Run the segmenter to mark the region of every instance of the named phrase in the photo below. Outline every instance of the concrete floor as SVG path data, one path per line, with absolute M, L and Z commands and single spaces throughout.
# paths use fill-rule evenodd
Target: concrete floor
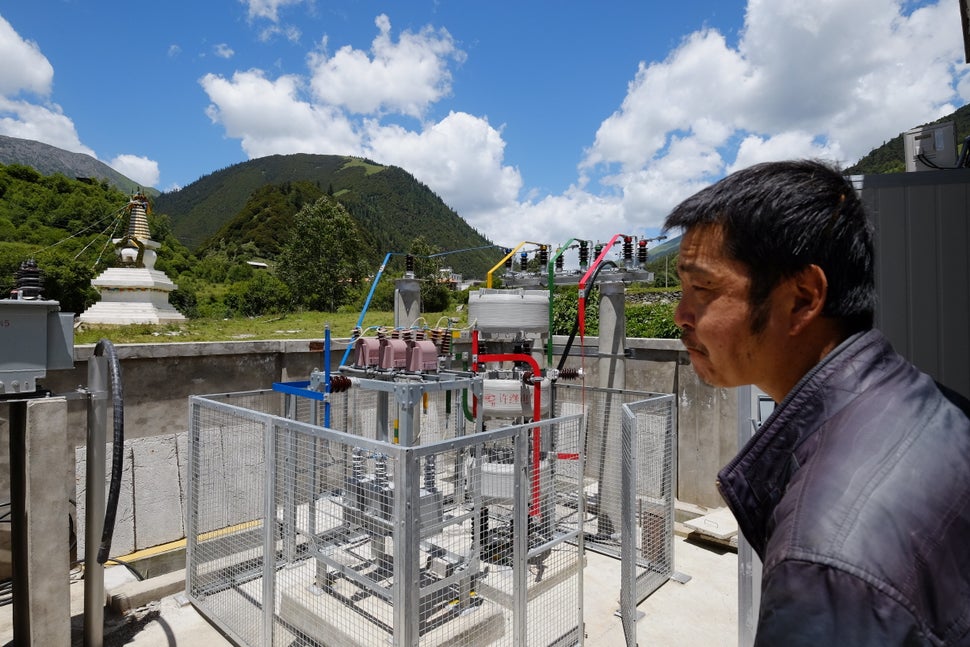
M 685 584 L 670 580 L 638 606 L 637 637 L 638 646 L 691 647 L 702 645 L 737 647 L 737 555 L 735 551 L 693 541 L 677 534 L 674 546 L 675 572 L 690 578 Z M 106 611 L 104 646 L 109 647 L 119 645 L 185 647 L 216 647 L 233 645 L 187 602 L 182 593 L 163 596 L 122 616 Z M 585 645 L 592 647 L 613 647 L 625 644 L 620 618 L 615 615 L 618 605 L 620 566 L 619 561 L 588 551 L 588 565 L 584 574 L 584 598 L 586 630 Z M 83 581 L 79 579 L 71 585 L 73 646 L 83 646 Z M 0 645 L 12 645 L 11 606 L 0 607 Z M 109 592 L 133 577 L 120 566 L 106 570 L 106 588 Z

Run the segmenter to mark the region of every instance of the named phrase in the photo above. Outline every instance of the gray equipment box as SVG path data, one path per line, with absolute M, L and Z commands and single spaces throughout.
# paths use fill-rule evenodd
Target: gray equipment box
M 58 301 L 9 299 L 0 301 L 0 397 L 21 394 L 30 394 L 37 390 L 36 381 L 45 377 L 48 370 L 66 369 L 73 368 L 73 313 L 61 313 Z

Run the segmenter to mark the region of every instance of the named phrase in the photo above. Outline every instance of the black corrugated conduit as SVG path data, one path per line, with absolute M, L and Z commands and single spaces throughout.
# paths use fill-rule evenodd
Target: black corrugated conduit
M 124 420 L 123 395 L 120 364 L 115 349 L 109 340 L 101 338 L 94 350 L 95 356 L 107 356 L 110 376 L 110 385 L 113 413 L 113 444 L 111 476 L 108 495 L 106 502 L 104 523 L 101 542 L 97 562 L 102 565 L 108 560 L 113 534 L 120 491 L 124 454 Z

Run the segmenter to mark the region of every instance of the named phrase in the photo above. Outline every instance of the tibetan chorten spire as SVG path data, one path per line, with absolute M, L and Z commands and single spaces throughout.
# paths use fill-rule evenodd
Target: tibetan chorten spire
M 171 323 L 184 321 L 184 316 L 168 303 L 168 294 L 178 288 L 164 273 L 154 269 L 159 243 L 151 239 L 148 221 L 150 206 L 147 196 L 139 192 L 132 197 L 126 207 L 129 219 L 128 229 L 125 237 L 113 241 L 123 266 L 110 268 L 91 282 L 103 299 L 80 315 L 79 321 L 98 324 Z

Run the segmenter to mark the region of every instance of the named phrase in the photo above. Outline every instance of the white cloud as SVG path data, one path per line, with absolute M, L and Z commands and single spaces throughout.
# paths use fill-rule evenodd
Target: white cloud
M 144 187 L 156 187 L 159 181 L 160 175 L 158 163 L 145 157 L 128 154 L 121 154 L 114 158 L 109 164 L 115 170 L 138 183 Z
M 244 72 L 236 72 L 230 80 L 214 74 L 207 75 L 199 81 L 212 102 L 206 111 L 211 120 L 224 126 L 227 136 L 240 139 L 244 150 L 252 158 L 268 155 L 303 152 L 339 154 L 361 154 L 360 137 L 348 119 L 332 107 L 311 103 L 300 97 L 304 94 L 302 78 L 292 75 L 283 75 L 274 80 L 267 79 L 262 71 L 251 70 Z
M 458 49 L 448 31 L 426 27 L 416 34 L 405 30 L 395 43 L 391 37 L 391 25 L 387 15 L 380 15 L 374 20 L 379 32 L 372 43 L 370 53 L 347 46 L 341 48 L 332 56 L 327 55 L 325 40 L 321 51 L 310 55 L 311 86 L 315 99 L 323 103 L 344 108 L 353 113 L 370 114 L 385 111 L 420 118 L 429 106 L 451 92 L 451 75 L 448 65 L 449 60 L 463 60 L 465 54 Z
M 63 113 L 60 106 L 47 100 L 52 88 L 54 70 L 47 58 L 43 55 L 36 43 L 23 39 L 4 18 L 0 15 L 0 58 L 4 63 L 0 68 L 0 134 L 13 137 L 39 141 L 74 152 L 94 155 L 93 151 L 81 143 L 72 120 Z
M 490 126 L 487 120 L 464 113 L 451 113 L 438 123 L 430 124 L 421 132 L 410 131 L 398 126 L 382 127 L 371 121 L 367 132 L 367 152 L 373 159 L 402 167 L 440 194 L 450 204 L 454 198 L 460 198 L 464 217 L 473 222 L 481 214 L 487 214 L 506 205 L 515 203 L 523 182 L 517 169 L 503 165 L 505 143 L 500 132 Z
M 826 158 L 849 165 L 894 134 L 950 113 L 970 95 L 967 68 L 962 66 L 963 52 L 957 3 L 942 1 L 905 14 L 896 0 L 821 0 L 811 3 L 788 0 L 749 0 L 744 29 L 737 47 L 731 47 L 720 33 L 708 29 L 690 34 L 663 62 L 641 65 L 620 108 L 603 122 L 580 167 L 583 176 L 621 191 L 622 222 L 640 222 L 655 227 L 676 202 L 724 174 L 760 161 L 799 157 Z
M 303 0 L 240 0 L 240 2 L 248 8 L 248 15 L 250 19 L 260 18 L 275 22 L 279 21 L 279 12 L 280 8 L 290 5 L 302 4 Z
M 23 39 L 4 18 L 0 15 L 0 60 L 4 61 L 0 69 L 0 96 L 14 97 L 23 91 L 46 97 L 50 93 L 53 79 L 53 67 L 34 42 Z
M 216 56 L 221 58 L 228 59 L 232 58 L 235 53 L 233 49 L 226 43 L 220 43 L 214 46 L 213 50 Z
M 70 151 L 95 156 L 94 151 L 80 142 L 72 120 L 63 114 L 60 107 L 55 104 L 39 105 L 25 101 L 13 100 L 0 96 L 0 133 L 7 136 L 38 141 Z
M 282 25 L 274 23 L 261 29 L 258 36 L 259 42 L 269 42 L 280 36 L 293 43 L 297 43 L 300 39 L 302 35 L 301 29 L 293 25 Z

